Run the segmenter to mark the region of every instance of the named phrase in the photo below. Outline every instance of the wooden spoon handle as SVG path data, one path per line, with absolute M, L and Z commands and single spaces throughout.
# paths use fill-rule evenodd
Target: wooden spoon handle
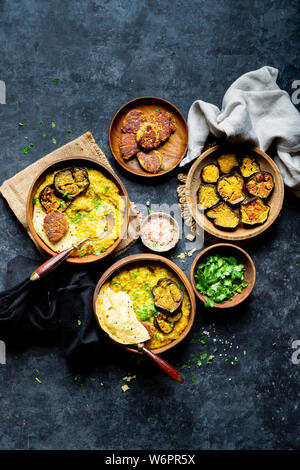
M 153 353 L 149 350 L 143 346 L 142 348 L 141 348 L 143 352 L 155 362 L 169 377 L 178 383 L 179 383 L 183 384 L 184 380 L 181 374 L 172 366 L 166 361 L 164 360 L 160 357 Z
M 71 247 L 71 248 L 65 250 L 59 253 L 46 261 L 31 274 L 30 279 L 31 281 L 35 281 L 39 279 L 51 271 L 56 267 L 63 261 L 68 257 L 74 248 L 75 247 Z

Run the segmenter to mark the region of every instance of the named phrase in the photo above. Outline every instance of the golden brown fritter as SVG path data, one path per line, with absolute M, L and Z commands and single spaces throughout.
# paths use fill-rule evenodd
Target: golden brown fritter
M 139 151 L 139 148 L 136 139 L 136 135 L 131 133 L 126 133 L 121 135 L 120 140 L 120 148 L 121 154 L 124 160 L 128 160 L 133 156 Z
M 164 141 L 169 138 L 172 133 L 176 130 L 175 120 L 169 112 L 157 110 L 151 114 L 150 117 L 150 121 L 154 124 L 155 124 L 157 128 L 159 133 L 159 137 L 160 141 Z
M 141 145 L 144 149 L 149 150 L 153 149 L 158 147 L 161 142 L 159 138 L 159 132 L 155 124 L 149 123 L 142 123 L 139 127 L 136 135 L 136 139 L 139 145 Z
M 134 109 L 134 110 L 129 111 L 123 120 L 121 128 L 124 133 L 136 133 L 141 123 L 147 122 L 147 119 L 144 113 L 138 109 Z
M 148 153 L 140 152 L 137 153 L 137 157 L 140 164 L 142 168 L 151 173 L 158 173 L 161 167 L 162 161 L 162 156 L 160 152 L 156 150 L 153 150 Z
M 69 226 L 66 216 L 61 213 L 57 211 L 53 211 L 45 216 L 43 225 L 45 231 L 48 238 L 52 243 L 56 243 L 58 241 L 64 236 L 67 231 Z

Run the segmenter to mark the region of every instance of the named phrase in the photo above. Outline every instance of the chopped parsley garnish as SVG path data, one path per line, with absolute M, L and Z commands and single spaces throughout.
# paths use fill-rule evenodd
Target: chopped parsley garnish
M 197 282 L 196 286 L 202 295 L 208 296 L 205 303 L 205 307 L 214 307 L 214 303 L 223 303 L 228 300 L 232 300 L 233 296 L 237 293 L 241 293 L 242 289 L 248 285 L 248 281 L 244 277 L 245 267 L 243 264 L 238 264 L 237 260 L 233 257 L 222 257 L 218 255 L 207 257 L 203 263 L 199 263 L 196 269 L 195 278 Z
M 51 126 L 53 127 L 51 128 L 55 128 L 56 125 L 55 122 L 52 122 Z
M 35 195 L 33 198 L 33 205 L 36 205 L 38 200 L 38 199 Z
M 98 199 L 94 199 L 93 201 L 94 207 L 96 210 L 100 207 L 101 203 L 102 202 Z
M 54 144 L 58 143 L 57 142 L 55 138 L 52 138 L 52 143 Z
M 51 80 L 54 82 L 58 82 L 60 79 L 56 77 Z

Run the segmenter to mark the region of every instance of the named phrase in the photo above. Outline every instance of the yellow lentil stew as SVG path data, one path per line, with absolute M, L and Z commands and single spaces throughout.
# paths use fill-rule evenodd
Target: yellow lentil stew
M 122 269 L 108 281 L 105 285 L 109 284 L 110 288 L 116 292 L 123 291 L 128 294 L 132 302 L 134 311 L 138 320 L 147 324 L 155 329 L 153 337 L 146 343 L 149 349 L 157 349 L 166 345 L 177 339 L 187 326 L 191 312 L 191 305 L 189 296 L 184 286 L 174 272 L 163 265 L 159 263 L 152 262 L 142 264 L 138 263 L 134 264 L 130 269 Z M 183 293 L 183 299 L 181 307 L 181 318 L 175 322 L 173 330 L 169 333 L 165 334 L 156 327 L 155 320 L 159 313 L 154 304 L 154 298 L 152 293 L 152 289 L 162 277 L 171 279 L 179 285 Z
M 88 241 L 82 245 L 80 249 L 74 251 L 71 256 L 82 257 L 88 255 L 100 255 L 104 252 L 120 237 L 124 220 L 125 203 L 124 199 L 120 196 L 119 189 L 115 183 L 108 178 L 100 171 L 93 168 L 86 168 L 90 183 L 87 189 L 71 201 L 70 205 L 64 206 L 70 201 L 62 199 L 62 213 L 66 216 L 69 227 L 67 232 L 61 240 L 54 244 L 49 241 L 43 229 L 43 223 L 45 211 L 40 202 L 39 196 L 45 186 L 53 184 L 54 178 L 57 173 L 57 171 L 47 175 L 44 181 L 39 187 L 34 197 L 34 202 L 33 222 L 35 229 L 40 237 L 44 240 L 47 245 L 55 251 L 59 252 L 86 238 L 95 238 L 106 231 L 107 222 L 106 217 L 111 212 L 115 218 L 115 224 L 113 229 L 105 239 Z

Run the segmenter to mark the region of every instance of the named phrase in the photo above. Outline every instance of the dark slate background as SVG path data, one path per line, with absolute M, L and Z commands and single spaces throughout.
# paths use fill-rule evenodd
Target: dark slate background
M 212 365 L 184 370 L 185 383 L 182 387 L 172 382 L 146 360 L 139 364 L 130 356 L 110 346 L 101 348 L 98 356 L 80 371 L 66 361 L 59 344 L 44 344 L 38 337 L 33 344 L 18 351 L 7 344 L 7 364 L 0 367 L 0 449 L 280 449 L 299 448 L 299 366 L 291 364 L 292 342 L 299 338 L 299 201 L 287 190 L 282 214 L 273 231 L 263 241 L 247 246 L 257 267 L 257 284 L 249 302 L 233 314 L 226 312 L 216 315 L 198 305 L 195 325 L 188 340 L 165 356 L 172 363 L 182 365 L 193 355 L 218 349 Z M 265 65 L 277 67 L 280 71 L 278 84 L 292 94 L 292 81 L 299 79 L 299 3 L 295 0 L 160 1 L 156 0 L 124 1 L 32 1 L 0 0 L 1 44 L 0 79 L 5 81 L 7 89 L 7 105 L 0 105 L 1 128 L 0 139 L 1 182 L 56 147 L 50 141 L 54 137 L 59 145 L 66 144 L 70 127 L 74 137 L 90 130 L 126 186 L 132 200 L 142 203 L 176 202 L 176 173 L 161 184 L 137 181 L 122 171 L 113 160 L 108 143 L 109 124 L 116 110 L 128 100 L 145 95 L 160 96 L 173 102 L 186 116 L 192 102 L 199 98 L 221 106 L 222 96 L 230 84 L 241 74 Z M 19 254 L 39 260 L 36 250 L 4 200 L 0 197 L 0 224 L 1 288 L 5 285 L 6 263 Z M 191 344 L 190 339 L 198 338 L 202 328 L 211 332 L 206 346 Z M 136 374 L 128 392 L 121 391 L 122 379 L 127 373 Z M 183 262 L 175 258 L 188 275 L 194 255 Z M 126 254 L 143 252 L 142 246 L 138 244 Z M 22 150 L 31 141 L 35 146 L 25 155 Z M 185 249 L 182 241 L 174 255 Z M 73 379 L 80 372 L 80 383 Z M 56 121 L 56 129 L 51 128 L 51 121 Z M 51 80 L 56 77 L 61 78 L 57 84 Z M 194 383 L 190 378 L 196 372 Z

